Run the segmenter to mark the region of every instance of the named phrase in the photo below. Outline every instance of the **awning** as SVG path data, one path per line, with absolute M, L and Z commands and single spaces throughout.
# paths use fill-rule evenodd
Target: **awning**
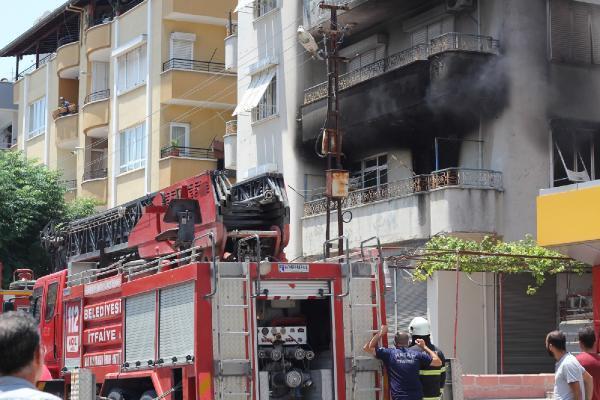
M 242 112 L 249 112 L 252 108 L 256 107 L 276 73 L 276 67 L 271 67 L 260 72 L 253 76 L 252 77 L 251 82 L 237 106 L 232 115 L 236 115 Z
M 254 2 L 254 0 L 239 0 L 238 3 L 238 4 L 234 10 L 234 12 L 238 12 L 242 11 L 243 8 L 250 6 L 252 6 Z

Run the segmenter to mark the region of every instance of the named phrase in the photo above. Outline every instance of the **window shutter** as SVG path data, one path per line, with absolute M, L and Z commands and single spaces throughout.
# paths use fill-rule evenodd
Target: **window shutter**
M 421 44 L 427 44 L 427 37 L 428 31 L 427 27 L 425 27 L 413 32 L 411 36 L 411 42 L 412 46 L 415 46 Z
M 594 6 L 592 7 L 591 22 L 591 31 L 592 53 L 592 64 L 600 64 L 600 7 Z
M 384 59 L 386 54 L 386 46 L 384 45 L 380 45 L 382 46 L 378 46 L 375 50 L 375 61 Z
M 92 93 L 108 89 L 108 74 L 109 64 L 104 62 L 92 62 Z
M 569 5 L 566 0 L 551 0 L 550 4 L 551 44 L 551 59 L 558 61 L 568 61 L 570 58 L 570 33 L 571 19 Z
M 193 42 L 185 40 L 173 39 L 171 41 L 171 58 L 187 60 L 192 60 L 193 56 L 192 54 L 193 48 Z
M 442 22 L 441 20 L 427 26 L 427 37 L 428 41 L 429 41 L 434 38 L 440 36 L 442 32 Z
M 589 5 L 576 2 L 571 2 L 572 12 L 572 19 L 571 42 L 573 61 L 577 63 L 591 64 L 591 46 L 590 15 L 591 11 Z
M 361 63 L 361 57 L 359 54 L 359 56 L 352 58 L 348 66 L 349 72 L 354 71 L 360 69 Z
M 123 91 L 126 89 L 127 85 L 127 79 L 126 60 L 126 56 L 121 56 L 123 57 L 119 57 L 117 64 L 118 64 L 118 91 Z
M 137 83 L 139 84 L 144 82 L 146 81 L 147 69 L 147 50 L 146 46 L 143 46 L 138 49 L 137 54 L 138 52 L 138 73 L 139 71 L 138 79 Z
M 454 32 L 454 17 L 452 16 L 447 16 L 449 17 L 445 17 L 442 21 L 441 32 L 440 34 L 451 33 L 449 32 Z

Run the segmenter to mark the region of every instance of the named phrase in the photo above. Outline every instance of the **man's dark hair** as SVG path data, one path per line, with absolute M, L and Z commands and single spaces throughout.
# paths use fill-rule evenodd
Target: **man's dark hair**
M 593 328 L 588 326 L 588 327 L 581 328 L 578 332 L 578 337 L 579 341 L 585 348 L 589 349 L 594 347 L 596 340 L 595 333 Z
M 557 330 L 550 332 L 547 336 L 547 340 L 548 344 L 552 344 L 557 349 L 565 351 L 566 349 L 566 337 L 564 333 L 561 331 Z
M 405 347 L 408 346 L 410 337 L 407 331 L 400 331 L 398 332 L 397 332 L 394 338 L 394 342 L 395 346 L 401 347 Z
M 27 314 L 21 312 L 8 312 L 0 315 L 0 355 L 0 375 L 9 375 L 18 372 L 33 361 L 35 353 L 39 346 L 40 338 L 35 320 Z

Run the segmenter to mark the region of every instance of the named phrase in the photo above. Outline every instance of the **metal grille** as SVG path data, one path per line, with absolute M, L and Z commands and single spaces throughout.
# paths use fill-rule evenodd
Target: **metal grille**
M 231 74 L 231 73 L 225 70 L 225 64 L 223 63 L 208 61 L 203 61 L 184 59 L 177 58 L 173 58 L 163 63 L 163 72 L 174 69 L 186 70 L 195 71 L 216 73 Z
M 268 290 L 268 297 L 288 297 L 296 299 L 305 299 L 308 297 L 317 297 L 330 294 L 329 281 L 261 281 L 261 291 Z
M 159 328 L 159 358 L 162 358 L 167 364 L 174 357 L 181 361 L 188 355 L 193 355 L 194 347 L 194 281 L 189 283 L 166 289 L 160 291 Z
M 155 346 L 156 292 L 151 292 L 136 296 L 127 298 L 125 304 L 125 361 L 133 366 L 138 361 L 143 365 L 147 365 L 150 360 L 154 361 L 155 351 L 154 353 Z

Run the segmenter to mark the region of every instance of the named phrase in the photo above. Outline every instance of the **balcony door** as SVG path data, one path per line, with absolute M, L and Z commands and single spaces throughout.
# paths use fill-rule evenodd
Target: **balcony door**
M 93 62 L 92 65 L 91 93 L 95 93 L 109 89 L 109 62 Z
M 172 32 L 170 39 L 170 59 L 185 60 L 189 61 L 193 60 L 194 46 L 196 38 L 195 34 L 186 33 L 178 32 Z M 175 65 L 179 65 L 177 62 Z

